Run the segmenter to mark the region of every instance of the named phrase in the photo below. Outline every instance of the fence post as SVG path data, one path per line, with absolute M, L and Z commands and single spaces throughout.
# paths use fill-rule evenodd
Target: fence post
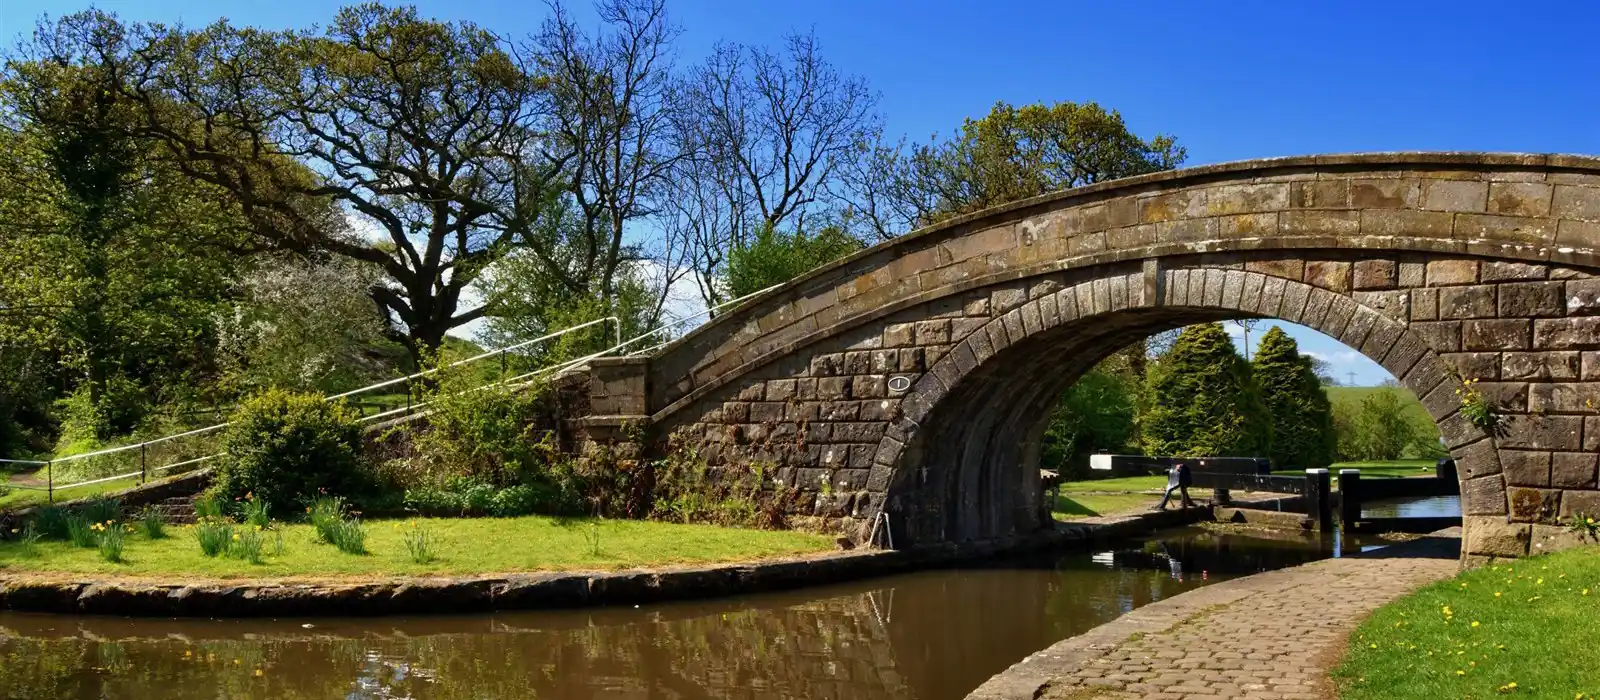
M 1330 499 L 1331 478 L 1328 469 L 1317 468 L 1305 470 L 1306 486 L 1306 514 L 1316 522 L 1317 529 L 1322 532 L 1331 532 L 1333 528 L 1333 520 Z
M 504 350 L 500 350 L 500 367 L 501 373 L 500 378 L 503 382 L 507 373 L 507 352 Z
M 1356 521 L 1360 520 L 1361 510 L 1361 477 L 1359 469 L 1341 469 L 1338 480 L 1340 493 L 1340 514 L 1341 526 L 1347 534 L 1353 531 Z
M 408 377 L 404 383 L 406 390 L 406 406 L 408 414 L 412 411 L 412 386 L 411 379 Z
M 49 461 L 47 464 L 47 498 L 49 503 L 53 504 L 53 461 Z
M 147 479 L 147 453 L 148 443 L 141 443 L 140 449 L 141 463 L 141 473 L 140 484 L 146 483 Z

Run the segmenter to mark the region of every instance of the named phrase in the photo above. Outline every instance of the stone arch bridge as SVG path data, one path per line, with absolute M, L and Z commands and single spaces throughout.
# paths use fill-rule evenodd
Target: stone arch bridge
M 769 462 L 777 479 L 799 491 L 791 515 L 823 520 L 861 539 L 878 513 L 887 513 L 896 545 L 1003 538 L 1040 527 L 1039 446 L 1050 407 L 1060 391 L 1109 353 L 1149 334 L 1197 322 L 1242 318 L 1282 319 L 1317 329 L 1380 363 L 1422 398 L 1459 465 L 1469 554 L 1515 556 L 1571 513 L 1599 514 L 1600 394 L 1600 159 L 1576 156 L 1454 153 L 1382 153 L 1255 160 L 1158 173 L 1051 194 L 964 216 L 873 247 L 745 303 L 648 358 L 609 359 L 591 367 L 589 417 L 579 421 L 591 440 L 614 439 L 621 423 L 648 425 L 652 435 L 676 434 L 719 470 L 739 470 Z M 1490 435 L 1462 416 L 1456 391 L 1461 377 L 1476 378 L 1503 418 Z

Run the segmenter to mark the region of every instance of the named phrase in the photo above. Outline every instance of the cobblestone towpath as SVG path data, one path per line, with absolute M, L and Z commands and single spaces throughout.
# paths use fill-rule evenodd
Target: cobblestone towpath
M 1458 541 L 1452 537 L 1433 537 L 1355 557 L 1327 560 L 1223 582 L 1143 607 L 1110 623 L 1047 648 L 994 677 L 968 696 L 968 700 L 1089 700 L 1231 698 L 1258 700 L 1316 700 L 1335 697 L 1327 672 L 1335 664 L 1350 632 L 1367 613 L 1415 588 L 1458 572 Z

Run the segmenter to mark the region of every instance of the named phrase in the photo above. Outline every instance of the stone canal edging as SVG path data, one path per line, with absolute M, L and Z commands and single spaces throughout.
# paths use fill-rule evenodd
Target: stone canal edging
M 380 580 L 174 581 L 129 578 L 95 579 L 79 575 L 14 572 L 0 573 L 0 609 L 56 613 L 175 617 L 245 617 L 364 616 L 625 605 L 714 597 L 799 588 L 957 564 L 999 555 L 1082 546 L 1209 519 L 1210 509 L 1199 508 L 1089 519 L 1059 524 L 1055 530 L 1019 538 L 904 550 L 858 550 L 776 560 L 601 572 L 563 572 Z
M 1205 697 L 1287 700 L 1313 700 L 1331 696 L 1326 675 L 1328 665 L 1338 658 L 1350 630 L 1371 610 L 1426 583 L 1449 576 L 1459 570 L 1459 527 L 1417 541 L 1388 547 L 1378 553 L 1325 560 L 1216 583 L 1146 605 L 1080 635 L 1060 641 L 997 674 L 967 696 L 967 700 L 1172 700 Z

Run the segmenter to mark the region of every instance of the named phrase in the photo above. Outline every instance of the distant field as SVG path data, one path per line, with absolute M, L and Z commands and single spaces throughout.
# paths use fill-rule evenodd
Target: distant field
M 1360 410 L 1361 402 L 1367 397 L 1378 391 L 1393 391 L 1399 394 L 1405 406 L 1405 415 L 1414 424 L 1418 426 L 1420 433 L 1435 441 L 1439 438 L 1439 429 L 1420 401 L 1411 390 L 1405 387 L 1346 387 L 1337 386 L 1324 388 L 1337 412 L 1342 409 L 1352 416 Z M 1416 457 L 1412 450 L 1408 450 L 1407 457 Z

